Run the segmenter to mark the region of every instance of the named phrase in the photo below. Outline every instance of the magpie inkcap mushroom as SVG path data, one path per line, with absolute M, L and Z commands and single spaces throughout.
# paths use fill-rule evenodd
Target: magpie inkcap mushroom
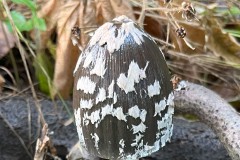
M 163 147 L 171 138 L 173 129 L 172 116 L 174 111 L 173 104 L 173 91 L 169 73 L 164 56 L 159 48 L 152 38 L 130 19 L 125 16 L 120 16 L 104 24 L 96 30 L 93 36 L 79 58 L 74 71 L 75 83 L 74 81 L 73 103 L 75 119 L 81 147 L 89 154 L 95 156 L 107 159 L 120 159 L 124 160 L 129 159 L 136 159 L 147 156 Z

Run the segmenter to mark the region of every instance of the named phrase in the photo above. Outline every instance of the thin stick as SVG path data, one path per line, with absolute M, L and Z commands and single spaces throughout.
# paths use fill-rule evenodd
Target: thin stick
M 140 15 L 138 19 L 138 24 L 141 25 L 139 26 L 143 28 L 143 25 L 145 17 L 146 5 L 146 0 L 143 0 L 142 5 L 142 9 Z
M 10 77 L 14 85 L 17 86 L 17 84 L 12 74 L 6 67 L 0 66 L 0 69 L 4 70 Z
M 31 107 L 29 103 L 29 99 L 27 99 L 27 103 L 28 115 L 28 126 L 29 130 L 28 128 L 29 133 L 28 131 L 29 146 L 31 152 L 33 152 L 31 145 L 31 137 L 32 137 L 31 133 L 32 129 L 31 128 Z
M 154 40 L 166 45 L 171 47 L 174 48 L 176 47 L 172 44 L 166 42 L 158 38 L 154 37 L 152 37 Z

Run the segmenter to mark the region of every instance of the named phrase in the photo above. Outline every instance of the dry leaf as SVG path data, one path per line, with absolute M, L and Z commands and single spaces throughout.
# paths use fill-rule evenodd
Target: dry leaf
M 81 44 L 84 48 L 88 42 L 90 38 L 88 34 L 86 34 L 86 32 L 93 29 L 97 29 L 98 24 L 96 18 L 97 20 L 96 13 L 96 6 L 95 2 L 91 1 L 81 1 L 81 6 L 79 10 L 79 25 L 82 29 L 81 30 L 81 36 L 80 41 L 81 39 Z
M 54 78 L 53 83 L 54 87 L 52 91 L 52 95 L 55 96 L 58 91 L 63 98 L 67 98 L 69 95 L 70 91 L 72 87 L 73 80 L 72 76 L 72 72 L 76 63 L 79 53 L 78 55 L 78 50 L 71 42 L 71 28 L 73 28 L 77 23 L 79 14 L 78 13 L 79 8 L 80 6 L 80 2 L 78 1 L 68 1 L 66 4 L 59 9 L 59 17 L 57 22 L 58 36 L 58 41 L 56 51 L 56 58 L 55 65 Z
M 224 33 L 221 27 L 218 23 L 217 20 L 212 17 L 205 18 L 206 21 L 205 25 L 206 33 L 206 47 L 213 51 L 213 52 L 216 56 L 221 57 L 228 61 L 230 63 L 235 63 L 239 65 L 240 63 L 240 46 L 233 37 L 228 34 L 229 33 Z
M 43 4 L 39 12 L 38 11 L 38 16 L 45 19 L 47 27 L 46 25 L 46 28 L 47 30 L 43 32 L 41 32 L 41 38 L 36 41 L 36 42 L 40 41 L 39 49 L 43 49 L 46 48 L 48 41 L 49 40 L 52 33 L 53 33 L 57 23 L 59 16 L 59 8 L 65 4 L 61 1 L 57 0 L 50 0 L 48 1 L 44 1 L 42 2 Z M 32 34 L 32 38 L 33 37 L 38 34 L 35 33 L 34 31 Z M 38 5 L 40 3 L 39 1 Z M 37 38 L 36 36 L 35 38 Z
M 110 0 L 96 0 L 96 6 L 97 12 L 96 12 L 98 16 L 98 17 L 102 17 L 102 21 L 100 21 L 100 23 L 104 23 L 104 22 L 112 20 L 115 16 L 115 14 L 110 2 Z
M 41 138 L 38 138 L 37 141 L 36 145 L 36 149 L 34 157 L 34 160 L 43 160 L 44 158 L 45 153 L 48 147 L 48 143 L 50 139 L 49 138 L 47 134 L 48 134 L 48 126 L 49 125 L 45 124 L 42 129 L 42 131 Z
M 45 155 L 48 151 L 50 155 L 51 154 L 52 157 L 55 157 L 57 152 L 55 147 L 53 145 L 50 138 L 49 139 L 48 133 L 49 135 L 48 131 L 49 132 L 48 128 L 48 124 L 45 123 L 42 129 L 41 133 L 41 137 L 37 139 L 36 148 L 34 158 L 34 160 L 43 160 L 45 156 Z
M 52 0 L 48 2 L 45 1 L 46 4 L 42 6 L 42 8 L 39 14 L 47 19 L 47 25 L 50 29 L 54 28 L 56 22 L 57 24 L 57 32 L 58 42 L 56 52 L 56 57 L 54 77 L 53 83 L 54 87 L 52 90 L 52 96 L 56 96 L 58 92 L 63 98 L 67 98 L 72 88 L 73 80 L 72 74 L 77 60 L 80 52 L 77 47 L 72 45 L 71 38 L 71 29 L 77 24 L 81 29 L 81 35 L 78 43 L 84 48 L 88 42 L 90 37 L 87 33 L 91 30 L 95 29 L 106 21 L 112 20 L 116 15 L 120 15 L 124 14 L 129 16 L 130 18 L 134 18 L 132 9 L 129 1 L 124 0 L 122 1 L 99 0 L 91 1 L 84 0 L 80 1 L 76 0 L 68 1 L 61 2 L 56 0 Z M 50 35 L 50 31 L 43 33 L 43 38 L 46 42 Z M 53 9 L 51 10 L 51 6 Z
M 8 29 L 4 23 L 0 21 L 0 59 L 6 55 L 9 51 L 10 49 L 14 47 L 15 43 L 15 41 L 14 37 L 8 30 Z
M 135 20 L 135 17 L 133 13 L 133 9 L 132 6 L 128 0 L 110 0 L 111 4 L 112 7 L 115 15 L 115 17 L 123 15 L 125 15 L 133 20 Z

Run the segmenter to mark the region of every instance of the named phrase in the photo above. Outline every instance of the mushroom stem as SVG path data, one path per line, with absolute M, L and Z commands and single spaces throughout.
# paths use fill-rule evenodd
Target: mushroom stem
M 199 119 L 209 126 L 212 127 L 211 128 L 219 138 L 227 150 L 229 154 L 233 160 L 240 160 L 240 114 L 230 105 L 222 98 L 218 95 L 212 91 L 202 86 L 192 83 L 186 82 L 186 90 L 176 91 L 175 94 L 175 111 L 182 113 L 188 113 L 196 115 Z

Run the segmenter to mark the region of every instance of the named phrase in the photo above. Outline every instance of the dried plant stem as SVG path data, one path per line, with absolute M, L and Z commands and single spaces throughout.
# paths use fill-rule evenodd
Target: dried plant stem
M 146 7 L 147 3 L 146 5 L 146 0 L 143 0 L 142 5 L 142 9 L 140 15 L 138 19 L 138 23 L 140 26 L 140 27 L 144 28 L 143 27 L 145 16 Z
M 30 152 L 33 153 L 33 151 L 31 145 L 32 140 L 31 139 L 32 135 L 31 132 L 32 134 L 31 123 L 31 107 L 29 103 L 29 98 L 27 101 L 28 116 L 28 133 L 29 147 Z
M 152 17 L 150 18 L 158 19 L 162 20 L 169 21 L 169 18 L 155 14 L 151 13 L 145 13 L 145 16 Z M 179 23 L 181 23 L 193 26 L 193 27 L 197 27 L 201 29 L 205 29 L 202 27 L 198 25 L 200 24 L 192 22 L 190 24 L 189 22 L 177 19 L 175 21 Z M 134 13 L 140 15 L 141 12 L 138 11 L 134 11 Z
M 173 48 L 174 48 L 176 47 L 172 44 L 166 42 L 158 38 L 154 37 L 152 37 L 154 40 L 160 43 L 164 44 Z
M 155 8 L 147 8 L 144 10 L 151 11 L 157 11 L 170 12 L 178 12 L 182 10 L 180 7 L 174 8 L 169 9 L 164 7 L 159 7 Z
M 17 38 L 18 36 L 17 28 L 15 26 L 12 18 L 10 12 L 9 8 L 6 2 L 6 0 L 2 0 L 3 5 L 5 10 L 7 14 L 13 29 L 13 32 L 16 38 L 17 46 L 19 50 L 24 66 L 27 76 L 29 82 L 33 97 L 35 100 L 35 104 L 39 114 L 41 121 L 42 125 L 46 124 L 46 123 L 41 110 L 40 103 L 38 101 L 35 89 L 34 89 L 32 81 L 29 70 L 27 64 L 25 55 L 26 53 L 23 47 L 20 42 L 19 38 Z
M 208 89 L 202 86 L 187 82 L 186 84 L 187 86 L 185 90 L 175 92 L 175 108 L 177 112 L 194 114 L 201 120 L 213 129 L 213 130 L 225 147 L 233 160 L 239 160 L 240 154 L 240 114 L 236 112 L 236 110 L 231 106 L 223 99 L 215 93 Z
M 17 86 L 17 84 L 11 72 L 6 68 L 2 66 L 1 65 L 0 69 L 4 70 L 10 77 L 14 85 Z

